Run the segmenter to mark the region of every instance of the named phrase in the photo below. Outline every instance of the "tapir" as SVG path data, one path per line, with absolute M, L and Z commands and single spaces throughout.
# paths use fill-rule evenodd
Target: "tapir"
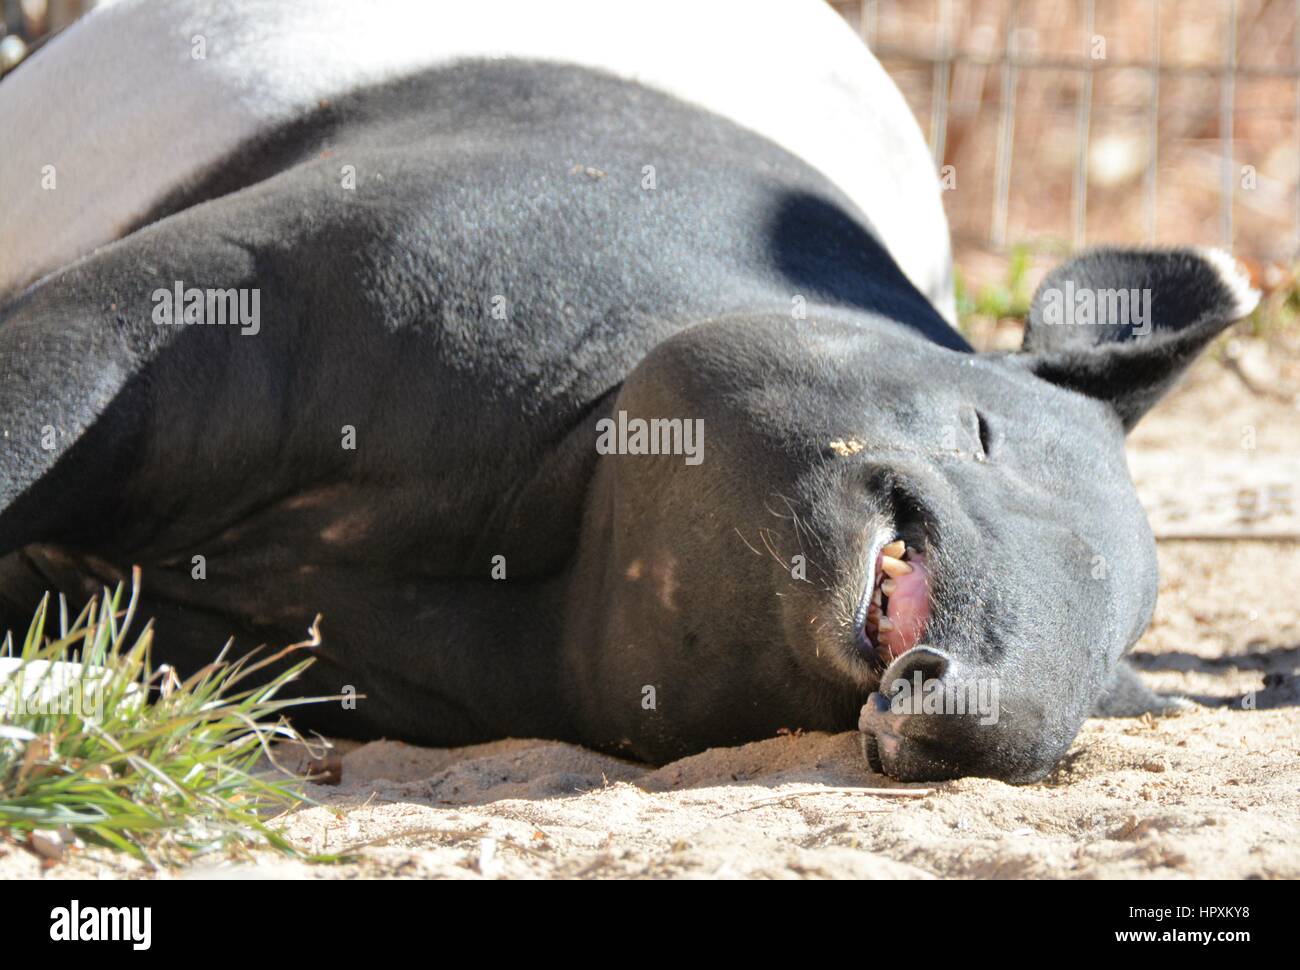
M 1215 335 L 1252 309 L 1253 293 L 1226 254 L 1193 248 L 1085 250 L 1050 272 L 1035 295 L 1018 352 L 976 353 L 954 325 L 950 245 L 935 165 L 904 100 L 858 37 L 819 0 L 654 3 L 345 0 L 123 0 L 86 15 L 0 83 L 0 624 L 22 631 L 44 592 L 84 599 L 141 569 L 140 615 L 154 619 L 156 659 L 193 671 L 233 638 L 236 650 L 297 641 L 319 614 L 320 642 L 297 690 L 354 699 L 302 706 L 297 722 L 334 735 L 456 746 L 512 735 L 559 739 L 653 763 L 796 730 L 859 731 L 867 768 L 902 781 L 980 775 L 1023 783 L 1049 774 L 1088 717 L 1176 707 L 1143 686 L 1122 657 L 1148 626 L 1158 589 L 1154 538 L 1125 465 L 1125 435 Z

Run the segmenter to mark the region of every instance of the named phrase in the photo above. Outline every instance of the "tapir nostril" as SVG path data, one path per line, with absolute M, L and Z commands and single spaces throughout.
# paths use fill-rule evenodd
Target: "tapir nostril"
M 950 659 L 947 655 L 931 647 L 918 646 L 899 657 L 887 672 L 886 679 L 891 683 L 897 680 L 914 681 L 919 673 L 921 684 L 941 678 L 949 669 Z
M 936 779 L 956 776 L 967 748 L 970 726 L 960 694 L 970 669 L 960 659 L 931 646 L 918 646 L 897 658 L 886 671 L 878 691 L 869 695 L 860 711 L 858 724 L 863 754 L 872 770 L 881 771 L 901 780 Z

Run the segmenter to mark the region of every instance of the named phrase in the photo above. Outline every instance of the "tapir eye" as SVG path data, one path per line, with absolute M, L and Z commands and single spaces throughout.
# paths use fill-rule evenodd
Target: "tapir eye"
M 987 418 L 973 406 L 963 405 L 960 410 L 961 421 L 973 445 L 978 448 L 978 453 L 987 458 L 991 457 L 995 441 L 992 429 Z
M 980 412 L 976 410 L 976 416 L 978 427 L 978 438 L 981 450 L 987 459 L 992 456 L 994 441 L 992 430 L 987 418 Z

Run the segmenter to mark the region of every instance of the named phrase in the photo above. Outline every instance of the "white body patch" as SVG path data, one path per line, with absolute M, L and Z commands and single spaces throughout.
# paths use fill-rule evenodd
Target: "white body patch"
M 96 703 L 103 705 L 103 695 L 113 688 L 114 675 L 106 668 L 73 662 L 36 660 L 23 661 L 14 657 L 0 658 L 0 720 L 13 718 L 16 710 L 45 713 L 72 710 L 86 715 Z M 131 683 L 122 692 L 122 702 L 133 706 L 142 703 L 145 697 L 139 684 Z M 18 738 L 19 729 L 11 728 L 7 736 Z
M 470 57 L 522 57 L 598 68 L 697 104 L 768 138 L 820 170 L 860 207 L 904 272 L 950 321 L 954 318 L 948 231 L 933 162 L 905 101 L 873 56 L 823 0 L 658 0 L 650 5 L 599 0 L 370 0 L 363 4 L 333 0 L 246 0 L 230 5 L 199 0 L 119 0 L 84 17 L 0 84 L 0 129 L 11 141 L 0 155 L 0 299 L 118 237 L 176 187 L 198 176 L 240 144 L 355 88 Z

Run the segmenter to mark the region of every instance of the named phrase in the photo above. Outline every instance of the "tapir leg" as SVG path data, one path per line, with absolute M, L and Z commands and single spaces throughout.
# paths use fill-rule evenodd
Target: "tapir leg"
M 1155 693 L 1144 683 L 1126 659 L 1121 658 L 1117 663 L 1109 685 L 1099 700 L 1093 712 L 1093 716 L 1108 717 L 1136 717 L 1146 713 L 1159 715 L 1177 713 L 1191 706 L 1191 702 L 1176 696 L 1163 696 Z

